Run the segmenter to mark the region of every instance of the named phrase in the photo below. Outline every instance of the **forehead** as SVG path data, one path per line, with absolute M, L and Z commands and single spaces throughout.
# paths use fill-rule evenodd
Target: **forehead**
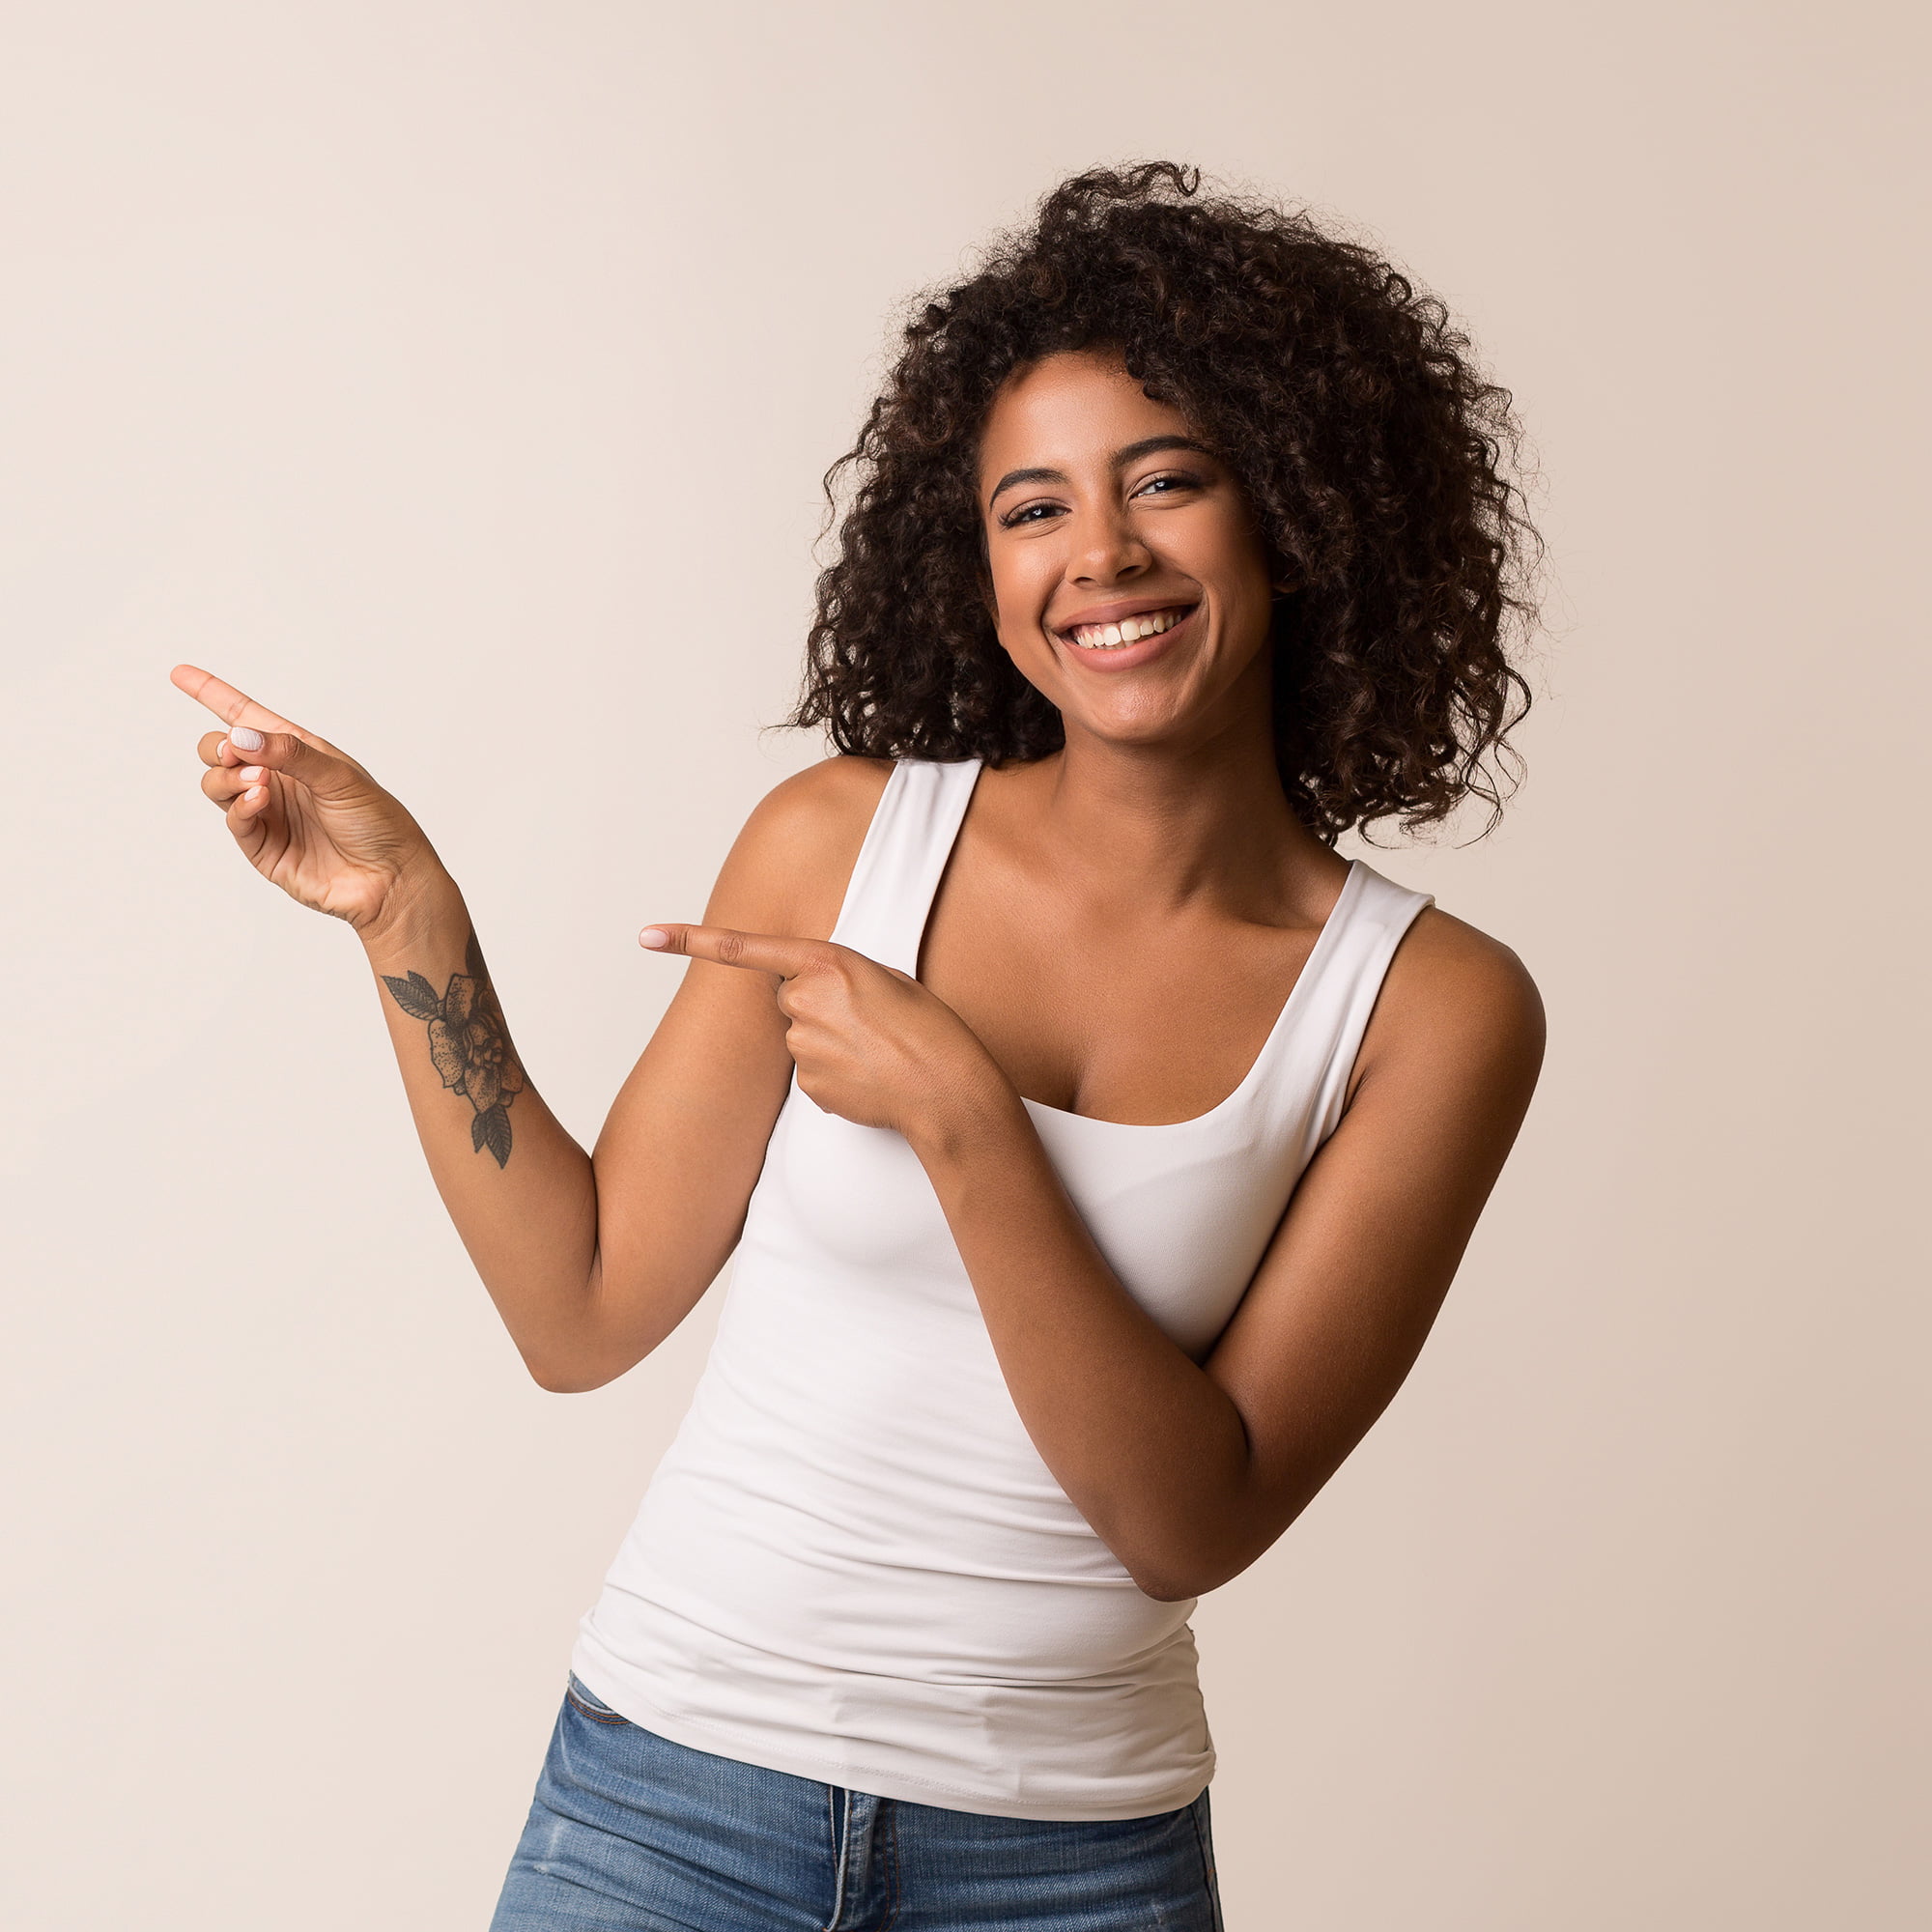
M 1115 450 L 1153 436 L 1189 434 L 1191 425 L 1180 410 L 1150 399 L 1113 353 L 1081 351 L 1054 354 L 1014 373 L 995 397 L 980 440 L 980 466 L 981 481 L 1020 467 L 1066 469 L 1106 462 Z

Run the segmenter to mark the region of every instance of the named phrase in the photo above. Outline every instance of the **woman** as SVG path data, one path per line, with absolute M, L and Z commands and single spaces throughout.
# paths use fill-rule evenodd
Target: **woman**
M 822 578 L 800 724 L 827 726 L 838 754 L 779 786 L 750 817 L 699 923 L 646 926 L 642 945 L 694 962 L 587 1157 L 526 1081 L 459 893 L 410 814 L 349 757 L 191 667 L 174 675 L 227 724 L 202 741 L 205 790 L 258 870 L 359 931 L 374 969 L 420 1137 L 444 1201 L 532 1376 L 549 1390 L 596 1388 L 649 1354 L 738 1252 L 719 1339 L 691 1411 L 590 1615 L 497 1927 L 1100 1927 L 1217 1925 L 1206 1792 L 1212 1763 L 1187 1619 L 1194 1599 L 1245 1569 L 1292 1523 L 1381 1411 L 1416 1356 L 1528 1103 L 1542 1049 L 1537 995 L 1512 953 L 1332 848 L 1342 831 L 1385 819 L 1427 825 L 1477 794 L 1523 690 L 1503 650 L 1528 529 L 1498 468 L 1511 418 L 1437 306 L 1369 252 L 1269 207 L 1203 197 L 1192 173 L 1163 163 L 1069 181 L 970 278 L 925 303 L 858 441 L 838 559 Z

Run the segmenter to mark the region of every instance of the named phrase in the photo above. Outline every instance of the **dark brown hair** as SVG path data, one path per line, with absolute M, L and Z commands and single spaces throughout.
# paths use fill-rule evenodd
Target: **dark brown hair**
M 1539 548 L 1511 470 L 1520 441 L 1508 393 L 1484 380 L 1442 304 L 1371 250 L 1268 203 L 1201 192 L 1199 171 L 1153 162 L 1070 178 L 1045 198 L 1031 227 L 997 241 L 971 277 L 922 299 L 856 443 L 825 478 L 838 529 L 837 557 L 820 575 L 804 691 L 791 723 L 824 726 L 839 752 L 942 759 L 1039 757 L 1064 742 L 1059 712 L 1012 668 L 989 617 L 977 470 L 980 432 L 997 391 L 1013 373 L 1056 351 L 1111 347 L 1151 398 L 1176 406 L 1234 469 L 1258 516 L 1274 578 L 1296 586 L 1277 600 L 1273 628 L 1275 740 L 1281 779 L 1297 814 L 1322 838 L 1391 816 L 1409 829 L 1440 820 L 1470 796 L 1497 810 L 1510 761 L 1504 735 L 1528 707 L 1529 694 L 1505 646 L 1533 615 L 1527 588 Z

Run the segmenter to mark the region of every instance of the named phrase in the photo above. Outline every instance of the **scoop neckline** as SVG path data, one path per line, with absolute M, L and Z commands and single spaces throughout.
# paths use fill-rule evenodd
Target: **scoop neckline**
M 1173 1122 L 1122 1122 L 1063 1109 L 1021 1094 L 1017 1096 L 1029 1112 L 1125 1133 L 1174 1132 L 1205 1126 L 1235 1107 L 1257 1082 L 1293 1018 L 1304 990 L 1337 942 L 1346 907 L 1358 893 L 1367 867 L 1359 859 L 1350 861 L 1349 870 L 1306 957 L 1260 1048 L 1236 1088 L 1204 1113 Z M 944 857 L 935 872 L 913 937 L 912 961 L 917 970 L 933 906 L 950 864 L 985 762 L 976 758 L 974 777 L 954 818 Z M 895 778 L 907 762 L 895 764 Z

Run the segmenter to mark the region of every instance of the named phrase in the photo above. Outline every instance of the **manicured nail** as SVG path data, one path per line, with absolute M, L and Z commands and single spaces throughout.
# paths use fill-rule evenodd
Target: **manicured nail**
M 241 769 L 237 775 L 241 780 L 250 781 L 260 780 L 265 776 L 265 768 L 258 766 L 247 766 Z
M 247 789 L 243 794 L 245 800 L 252 802 L 266 797 L 266 786 L 256 785 Z
M 260 751 L 265 742 L 263 734 L 255 729 L 238 726 L 230 729 L 229 740 L 238 750 L 251 752 Z
M 662 949 L 669 944 L 670 936 L 665 929 L 654 926 L 645 926 L 639 935 L 640 945 L 649 949 Z

